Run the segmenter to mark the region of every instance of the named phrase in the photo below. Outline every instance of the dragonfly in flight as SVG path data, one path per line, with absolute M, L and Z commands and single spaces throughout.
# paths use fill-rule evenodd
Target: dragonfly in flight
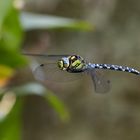
M 93 81 L 94 86 L 97 93 L 105 93 L 109 91 L 110 87 L 110 81 L 105 79 L 99 72 L 97 69 L 102 69 L 118 71 L 126 72 L 131 73 L 136 75 L 140 75 L 140 71 L 137 70 L 133 68 L 125 66 L 122 66 L 110 64 L 102 64 L 90 63 L 83 59 L 81 56 L 77 55 L 55 55 L 37 54 L 24 54 L 28 56 L 36 57 L 40 62 L 33 71 L 34 74 L 36 78 L 37 79 L 42 81 L 49 80 L 61 82 L 62 79 L 64 79 L 67 81 L 70 79 L 76 79 L 82 76 L 82 74 L 86 73 L 90 75 Z

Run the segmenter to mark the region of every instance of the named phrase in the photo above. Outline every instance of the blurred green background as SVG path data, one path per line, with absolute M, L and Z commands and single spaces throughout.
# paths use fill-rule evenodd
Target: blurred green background
M 28 58 L 22 55 L 22 52 L 30 53 L 63 54 L 79 54 L 91 62 L 96 63 L 108 63 L 128 66 L 140 69 L 139 61 L 140 59 L 140 27 L 140 2 L 136 0 L 76 0 L 78 1 L 70 0 L 0 0 L 0 140 L 88 140 L 138 140 L 140 137 L 140 77 L 128 73 L 109 71 L 103 71 L 105 77 L 111 80 L 111 89 L 109 93 L 103 94 L 96 94 L 91 79 L 86 76 L 77 81 L 61 83 L 47 81 L 45 84 L 35 80 L 31 68 L 35 61 L 35 58 Z

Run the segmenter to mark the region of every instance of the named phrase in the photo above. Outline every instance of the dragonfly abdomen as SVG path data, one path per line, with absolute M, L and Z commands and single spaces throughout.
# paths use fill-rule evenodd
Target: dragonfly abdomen
M 119 71 L 127 72 L 132 73 L 138 75 L 140 75 L 140 72 L 137 70 L 136 69 L 125 66 L 114 65 L 110 64 L 90 64 L 89 62 L 89 66 L 90 68 L 101 69 L 105 69 Z

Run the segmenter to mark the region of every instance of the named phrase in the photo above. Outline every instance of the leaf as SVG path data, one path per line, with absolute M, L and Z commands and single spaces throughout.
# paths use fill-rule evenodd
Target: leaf
M 26 60 L 25 60 L 24 56 L 21 55 L 20 52 L 13 50 L 15 51 L 10 50 L 9 48 L 3 47 L 1 45 L 0 50 L 0 64 L 2 65 L 6 65 L 10 67 L 15 68 L 22 66 L 26 64 Z
M 56 29 L 60 28 L 71 29 L 82 30 L 86 31 L 90 31 L 94 29 L 94 27 L 90 24 L 86 22 L 81 20 L 77 20 L 68 18 L 53 16 L 47 15 L 35 14 L 26 12 L 22 12 L 20 16 L 20 21 L 21 19 L 22 26 L 24 30 L 43 29 Z
M 59 100 L 61 99 L 57 99 L 59 98 L 51 92 L 47 92 L 47 95 L 46 93 L 45 97 L 48 101 L 49 103 L 54 109 L 58 114 L 60 118 L 63 122 L 68 122 L 70 118 L 70 114 L 69 113 L 67 108 L 66 110 L 66 108 L 62 101 Z
M 21 139 L 21 116 L 22 104 L 21 100 L 17 100 L 17 101 L 14 107 L 8 116 L 1 122 L 0 123 L 0 140 L 17 140 Z
M 14 93 L 17 93 L 17 96 L 23 96 L 32 94 L 34 95 L 38 95 L 44 97 L 46 100 L 58 114 L 59 118 L 64 122 L 65 122 L 69 121 L 70 117 L 69 111 L 68 110 L 65 106 L 63 102 L 54 94 L 51 91 L 47 90 L 46 89 L 46 88 L 39 84 L 31 83 L 29 84 L 27 84 L 13 89 Z
M 0 0 L 0 33 L 1 35 L 2 26 L 5 19 L 12 5 L 13 0 Z
M 0 88 L 3 87 L 8 83 L 9 79 L 10 77 L 11 79 L 12 74 L 13 76 L 14 70 L 13 69 L 7 66 L 1 65 L 0 66 Z
M 19 50 L 20 50 L 22 40 L 23 36 L 23 32 L 21 26 L 20 27 L 19 17 L 18 13 L 19 13 L 13 6 L 13 0 L 0 0 L 0 65 L 6 65 L 13 68 L 16 68 L 25 64 L 26 64 L 25 58 L 21 55 Z
M 9 49 L 17 51 L 20 48 L 23 36 L 22 28 L 20 24 L 18 11 L 12 7 L 5 19 L 4 22 L 2 30 L 1 41 L 1 46 L 4 46 L 8 48 Z
M 0 65 L 0 79 L 3 78 L 11 77 L 14 71 L 12 71 L 14 70 L 10 68 L 10 67 L 2 65 Z
M 16 93 L 17 97 L 18 96 L 33 95 L 44 96 L 44 93 L 46 93 L 46 88 L 40 84 L 34 83 L 29 83 L 18 87 L 16 87 L 11 90 L 15 91 L 13 92 Z

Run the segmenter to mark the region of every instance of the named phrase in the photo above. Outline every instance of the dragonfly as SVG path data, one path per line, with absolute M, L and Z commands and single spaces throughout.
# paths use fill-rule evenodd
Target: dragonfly
M 140 71 L 130 67 L 117 65 L 110 64 L 106 64 L 90 63 L 88 62 L 79 55 L 55 55 L 37 54 L 25 54 L 24 52 L 24 54 L 29 56 L 36 57 L 39 61 L 39 63 L 33 71 L 33 75 L 34 74 L 36 79 L 43 81 L 49 80 L 56 81 L 60 82 L 65 79 L 65 83 L 66 82 L 70 80 L 78 79 L 83 75 L 86 73 L 87 74 L 90 76 L 93 82 L 95 90 L 98 93 L 105 93 L 109 91 L 110 89 L 110 81 L 107 79 L 101 74 L 100 73 L 98 69 L 102 69 L 118 71 L 126 72 L 131 73 L 136 75 L 140 75 Z

